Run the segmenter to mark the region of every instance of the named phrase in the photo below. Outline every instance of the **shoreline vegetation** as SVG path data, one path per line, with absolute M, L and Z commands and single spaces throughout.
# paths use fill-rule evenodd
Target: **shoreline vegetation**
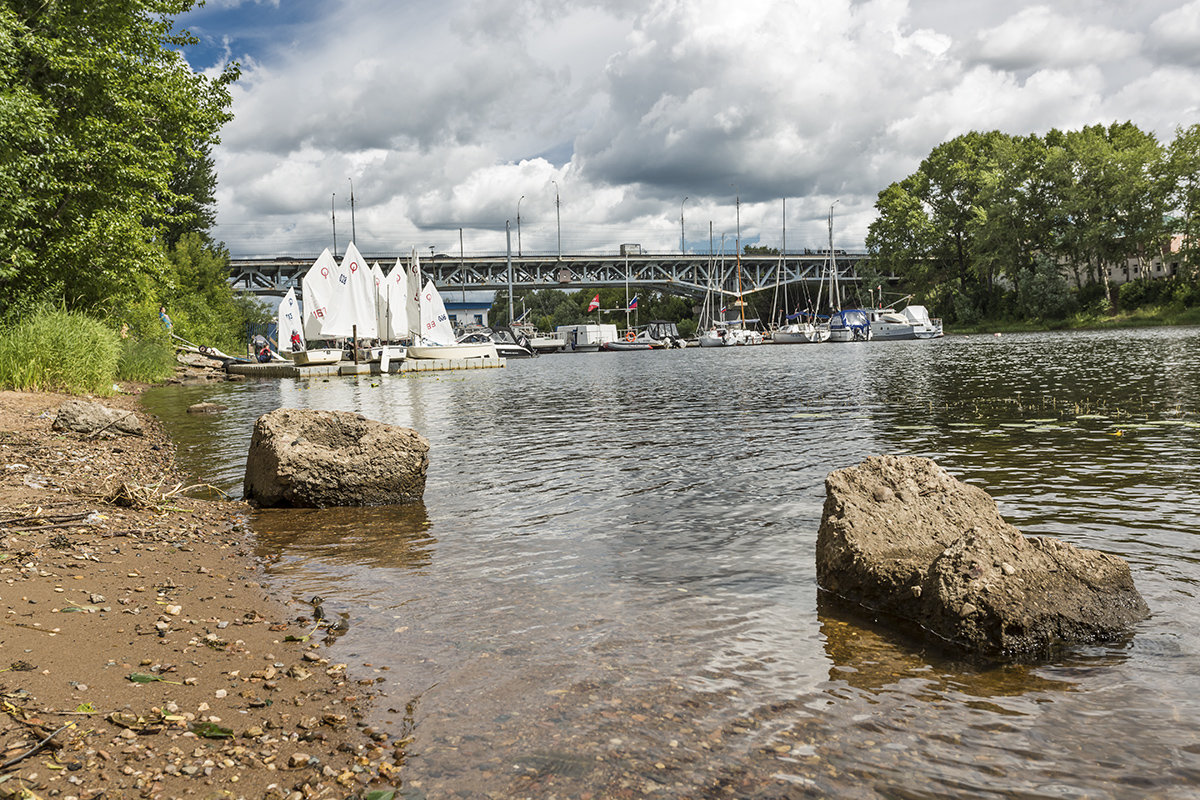
M 0 604 L 4 617 L 0 630 L 0 689 L 4 714 L 0 732 L 0 798 L 275 798 L 392 798 L 405 757 L 405 735 L 371 730 L 365 720 L 374 696 L 371 670 L 331 662 L 326 648 L 341 632 L 321 625 L 316 609 L 303 599 L 271 595 L 254 549 L 245 503 L 190 498 L 175 471 L 173 447 L 154 418 L 140 410 L 136 393 L 107 398 L 103 404 L 138 414 L 144 435 L 106 438 L 52 430 L 55 409 L 71 397 L 52 393 L 1 391 L 0 402 Z

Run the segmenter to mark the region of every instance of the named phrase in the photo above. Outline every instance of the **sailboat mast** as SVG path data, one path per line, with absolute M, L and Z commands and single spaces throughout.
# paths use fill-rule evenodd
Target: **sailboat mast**
M 840 288 L 838 282 L 836 260 L 833 245 L 833 208 L 838 201 L 835 200 L 831 205 L 828 219 L 829 249 L 831 280 L 831 301 L 835 306 L 835 310 L 840 311 L 841 307 Z
M 625 254 L 625 291 L 626 331 L 629 330 L 629 263 L 628 249 Z M 599 311 L 598 313 L 598 322 L 599 320 Z
M 780 272 L 786 273 L 786 198 L 782 199 L 782 234 L 781 249 Z M 787 299 L 787 280 L 783 281 L 783 314 L 784 318 L 781 323 L 785 323 L 789 307 Z M 777 285 L 779 281 L 777 277 Z
M 737 231 L 736 245 L 737 253 L 736 261 L 737 265 L 737 283 L 738 289 L 737 294 L 738 298 L 737 302 L 739 311 L 741 326 L 745 328 L 745 321 L 744 310 L 745 306 L 742 294 L 742 274 L 740 264 L 741 249 L 740 240 L 740 196 L 735 196 L 735 204 Z

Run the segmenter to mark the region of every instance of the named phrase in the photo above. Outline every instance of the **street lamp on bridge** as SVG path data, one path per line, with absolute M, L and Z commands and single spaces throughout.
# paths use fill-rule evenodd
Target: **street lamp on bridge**
M 684 217 L 684 205 L 689 198 L 686 195 L 681 202 L 681 212 L 680 216 L 681 232 L 681 255 L 686 255 Z
M 518 236 L 518 256 L 520 257 L 522 253 L 521 252 L 520 211 L 520 203 L 524 198 L 524 194 L 518 199 L 516 220 Z M 511 310 L 510 315 L 511 317 Z
M 556 195 L 556 219 L 557 229 L 558 249 L 557 260 L 561 261 L 562 256 L 561 237 L 561 226 L 560 203 L 559 188 L 557 182 L 552 179 L 552 183 L 555 185 Z

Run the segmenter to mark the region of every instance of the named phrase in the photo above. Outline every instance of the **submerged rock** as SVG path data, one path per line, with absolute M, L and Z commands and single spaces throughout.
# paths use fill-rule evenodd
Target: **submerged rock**
M 867 608 L 884 611 L 913 622 L 938 637 L 979 655 L 1014 657 L 1048 656 L 1058 645 L 1110 640 L 1150 613 L 1135 587 L 1127 563 L 1121 558 L 1046 537 L 1026 537 L 1002 518 L 995 502 L 985 491 L 958 481 L 930 459 L 876 455 L 857 466 L 832 472 L 826 479 L 827 496 L 817 542 L 817 580 L 822 589 Z
M 425 438 L 411 429 L 384 424 L 350 412 L 279 409 L 257 419 L 248 455 L 244 485 L 245 499 L 261 506 L 315 507 L 401 504 L 421 500 L 425 486 L 429 445 Z
M 78 400 L 69 400 L 59 407 L 52 425 L 53 430 L 74 432 L 109 437 L 120 435 L 129 435 L 142 436 L 144 427 L 136 414 L 130 411 L 109 408 L 100 404 Z
M 202 402 L 188 406 L 187 413 L 192 414 L 207 414 L 220 412 L 228 410 L 226 406 L 220 404 L 209 402 Z

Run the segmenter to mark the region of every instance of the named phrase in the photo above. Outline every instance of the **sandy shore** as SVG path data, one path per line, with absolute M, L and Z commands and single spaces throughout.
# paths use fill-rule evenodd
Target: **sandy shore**
M 371 679 L 358 682 L 322 654 L 329 632 L 319 627 L 313 607 L 290 605 L 266 592 L 250 545 L 244 504 L 196 500 L 178 492 L 171 445 L 154 420 L 138 411 L 136 397 L 123 395 L 100 402 L 140 414 L 145 435 L 106 438 L 53 431 L 50 424 L 65 395 L 0 392 L 0 711 L 0 798 L 357 798 L 398 785 L 404 745 L 365 727 L 361 717 L 372 696 Z

